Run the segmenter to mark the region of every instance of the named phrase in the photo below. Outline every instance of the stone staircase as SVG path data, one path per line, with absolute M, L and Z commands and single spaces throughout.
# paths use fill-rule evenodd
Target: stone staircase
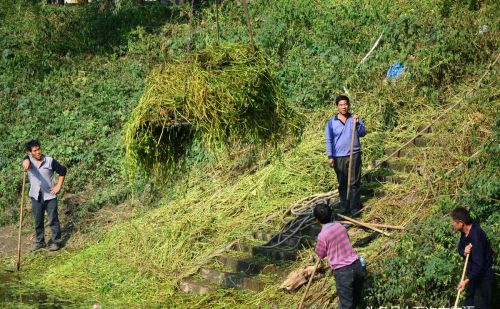
M 418 136 L 407 146 L 402 149 L 395 147 L 386 148 L 384 151 L 384 156 L 394 155 L 386 161 L 382 162 L 377 169 L 371 171 L 365 175 L 364 181 L 371 182 L 388 183 L 399 184 L 404 182 L 408 178 L 409 174 L 416 173 L 418 174 L 419 166 L 412 158 L 416 152 L 425 151 L 426 147 L 430 147 L 429 143 L 430 137 L 433 132 L 433 128 L 429 127 Z M 427 125 L 422 125 L 417 128 L 418 133 L 427 127 Z M 372 165 L 377 164 L 374 161 Z
M 320 230 L 318 226 L 310 226 L 297 232 L 297 235 L 288 239 L 278 246 L 271 247 L 277 243 L 277 239 L 274 234 L 259 231 L 254 233 L 251 238 L 235 243 L 231 249 L 224 254 L 215 258 L 201 269 L 196 275 L 181 280 L 179 287 L 181 291 L 202 294 L 212 291 L 218 288 L 229 288 L 244 289 L 256 292 L 262 291 L 266 285 L 279 283 L 288 275 L 291 263 L 297 259 L 297 254 L 300 249 L 311 246 L 314 242 L 314 238 Z
M 257 231 L 249 238 L 236 243 L 226 252 L 222 255 L 214 258 L 200 269 L 195 275 L 182 279 L 179 283 L 179 289 L 185 293 L 206 294 L 221 288 L 231 288 L 259 292 L 267 286 L 278 286 L 292 269 L 292 263 L 298 259 L 299 251 L 305 248 L 312 248 L 315 244 L 315 239 L 321 228 L 310 215 L 291 216 L 283 228 L 290 230 L 290 226 L 297 230 L 291 237 L 282 236 L 283 230 L 275 232 Z M 373 197 L 374 188 L 388 184 L 400 184 L 412 173 L 418 172 L 418 164 L 408 158 L 416 151 L 421 151 L 428 146 L 428 134 L 432 133 L 432 127 L 422 135 L 415 138 L 412 144 L 400 150 L 391 158 L 366 174 L 362 182 L 362 203 Z M 361 247 L 366 246 L 380 235 L 375 232 L 364 230 L 368 233 L 357 239 L 353 239 L 354 247 Z M 338 202 L 333 200 L 326 200 L 328 204 L 335 209 L 338 209 Z M 384 151 L 387 156 L 395 152 L 397 148 L 389 148 Z M 417 131 L 420 132 L 425 126 L 420 126 Z

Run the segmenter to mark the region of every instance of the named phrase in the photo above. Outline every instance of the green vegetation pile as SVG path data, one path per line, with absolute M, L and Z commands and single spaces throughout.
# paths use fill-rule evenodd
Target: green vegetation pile
M 174 173 L 180 166 L 187 152 L 195 143 L 205 149 L 214 150 L 222 146 L 276 144 L 278 139 L 289 133 L 300 134 L 300 120 L 297 115 L 286 102 L 272 72 L 273 67 L 263 52 L 255 51 L 248 45 L 226 43 L 205 48 L 188 55 L 184 59 L 172 62 L 152 71 L 147 80 L 144 92 L 125 127 L 124 140 L 128 165 L 133 172 L 143 168 L 157 176 L 159 171 Z

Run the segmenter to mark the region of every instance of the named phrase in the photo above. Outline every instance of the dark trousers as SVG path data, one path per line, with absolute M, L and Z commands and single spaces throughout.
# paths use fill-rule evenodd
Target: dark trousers
M 42 199 L 37 200 L 31 197 L 32 205 L 32 211 L 34 218 L 35 222 L 36 242 L 39 244 L 45 244 L 44 233 L 44 219 L 45 211 L 47 211 L 48 217 L 48 222 L 52 232 L 52 243 L 60 243 L 60 223 L 58 218 L 57 205 L 57 198 L 46 201 Z
M 349 203 L 347 203 L 347 189 L 349 166 L 349 156 L 335 158 L 334 169 L 338 179 L 339 189 L 340 203 L 346 214 L 353 214 L 360 210 L 361 206 L 360 199 L 361 177 L 361 153 L 359 152 L 353 154 L 353 164 L 351 178 L 351 186 L 349 196 Z
M 366 274 L 364 269 L 358 259 L 352 264 L 341 268 L 334 271 L 334 275 L 336 284 L 337 293 L 339 298 L 339 309 L 350 309 L 357 308 L 361 302 L 361 298 L 363 286 L 364 278 Z
M 466 288 L 466 298 L 463 306 L 474 306 L 474 309 L 492 309 L 492 291 L 493 287 L 494 275 L 479 279 L 478 280 L 469 284 Z

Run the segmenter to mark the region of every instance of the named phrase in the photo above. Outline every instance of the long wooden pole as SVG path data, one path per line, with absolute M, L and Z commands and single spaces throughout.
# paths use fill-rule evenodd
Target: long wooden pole
M 16 266 L 18 272 L 20 270 L 21 250 L 21 237 L 22 227 L 23 215 L 24 195 L 26 179 L 26 171 L 23 171 L 23 178 L 22 183 L 21 198 L 19 214 L 19 223 L 18 240 L 17 261 Z
M 465 261 L 463 270 L 460 282 L 462 282 L 464 280 L 466 272 L 469 256 L 471 254 L 467 254 L 466 256 L 466 260 Z M 457 294 L 457 295 L 454 306 L 452 307 L 455 309 L 457 308 L 461 292 L 461 290 L 459 290 Z
M 219 16 L 219 10 L 220 2 L 219 0 L 215 0 L 216 18 L 217 36 L 217 44 L 221 43 L 220 42 L 220 33 Z
M 308 292 L 314 276 L 320 263 L 321 263 L 321 260 L 318 256 L 318 260 L 316 263 L 312 273 L 310 277 L 304 293 L 298 306 L 298 309 L 301 309 L 308 293 Z
M 352 135 L 351 140 L 350 149 L 349 162 L 348 171 L 348 175 L 347 190 L 346 199 L 347 203 L 349 203 L 350 189 L 351 185 L 352 167 L 353 156 L 353 152 L 355 137 L 355 132 L 357 123 L 358 122 L 353 119 L 354 124 L 353 125 Z
M 193 27 L 194 9 L 194 0 L 191 0 L 189 5 L 190 5 L 188 16 L 189 18 L 188 24 L 189 22 L 189 37 L 188 39 L 189 41 L 186 47 L 186 51 L 189 52 L 191 51 L 191 48 L 193 44 L 193 36 L 192 36 L 194 31 Z
M 366 223 L 373 227 L 379 227 L 392 229 L 405 230 L 405 227 L 401 226 L 397 226 L 385 224 L 373 223 Z M 355 225 L 358 225 L 350 221 L 340 221 L 340 223 Z M 361 222 L 364 223 L 366 222 Z
M 346 220 L 356 224 L 359 225 L 360 225 L 378 232 L 386 236 L 390 237 L 392 236 L 388 233 L 375 227 L 370 224 L 358 221 L 349 217 L 339 214 L 336 215 Z
M 247 29 L 250 40 L 251 47 L 253 52 L 255 52 L 255 42 L 252 30 L 251 24 L 249 11 L 248 4 L 247 0 L 243 0 L 240 2 L 242 2 L 244 10 L 245 17 L 246 19 Z

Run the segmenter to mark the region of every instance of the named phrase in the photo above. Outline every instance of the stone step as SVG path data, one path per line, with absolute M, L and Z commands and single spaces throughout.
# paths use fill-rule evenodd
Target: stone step
M 418 137 L 412 142 L 413 143 L 402 149 L 394 147 L 387 148 L 383 151 L 385 156 L 389 156 L 395 153 L 392 157 L 387 159 L 388 161 L 392 158 L 396 159 L 401 158 L 410 157 L 414 157 L 417 152 L 422 151 L 421 147 L 422 148 L 428 147 L 429 139 L 422 137 Z M 371 167 L 374 167 L 377 162 L 375 161 L 370 164 Z
M 303 236 L 308 236 L 314 238 L 312 239 L 316 239 L 317 236 L 321 230 L 321 226 L 319 224 L 315 223 L 312 224 L 307 226 L 300 230 L 297 234 Z
M 400 184 L 404 182 L 404 181 L 408 178 L 402 175 L 374 175 L 376 176 L 371 176 L 365 181 L 384 183 L 389 183 Z M 364 197 L 365 200 L 370 198 L 368 198 Z M 363 195 L 362 198 L 363 200 Z
M 395 151 L 396 153 L 392 156 L 397 158 L 401 157 L 404 157 L 408 155 L 409 151 L 407 148 L 399 149 L 399 147 L 391 147 L 384 149 L 384 155 L 387 156 L 392 155 Z
M 273 274 L 283 279 L 287 278 L 288 275 L 290 271 L 283 268 L 277 265 L 273 264 L 267 264 L 261 269 L 260 273 L 263 274 Z
M 215 288 L 209 281 L 197 279 L 190 277 L 191 278 L 186 278 L 181 280 L 179 284 L 179 290 L 180 290 L 186 293 L 191 293 L 199 295 L 206 294 L 216 290 L 216 286 Z
M 249 290 L 259 292 L 264 289 L 266 284 L 256 278 L 250 277 L 242 273 L 223 272 L 218 270 L 202 268 L 200 271 L 200 275 L 205 279 L 210 282 L 217 284 L 225 288 L 232 288 Z
M 245 273 L 249 275 L 266 274 L 274 274 L 280 277 L 284 278 L 288 275 L 288 271 L 282 267 L 271 263 L 268 261 L 261 259 L 256 260 L 251 258 L 240 258 L 228 256 L 220 256 L 216 259 L 233 272 L 241 272 Z
M 400 175 L 392 175 L 388 176 L 385 176 L 385 178 L 384 182 L 392 183 L 396 184 L 400 184 L 406 181 L 407 177 Z
M 411 172 L 415 167 L 409 162 L 401 160 L 390 160 L 386 162 L 388 168 L 394 170 L 394 171 L 405 172 Z
M 372 197 L 367 196 L 363 195 L 360 196 L 360 201 L 362 204 L 365 203 L 371 199 Z
M 379 174 L 369 173 L 365 175 L 363 180 L 361 181 L 370 182 L 384 182 L 386 181 L 386 177 L 390 176 L 389 175 Z
M 254 239 L 264 241 L 266 242 L 271 240 L 274 235 L 275 234 L 273 234 L 269 232 L 261 231 L 257 231 L 252 234 L 252 235 Z
M 255 256 L 262 256 L 267 257 L 274 260 L 283 261 L 295 261 L 297 257 L 297 250 L 285 250 L 289 248 L 281 247 L 279 247 L 269 248 L 261 246 L 255 246 L 252 253 Z
M 378 232 L 374 232 L 376 233 L 371 233 L 371 234 L 358 240 L 355 243 L 354 241 L 353 247 L 357 247 L 357 248 L 366 246 L 370 243 L 380 235 Z
M 375 189 L 371 187 L 369 187 L 362 185 L 360 189 L 360 194 L 361 196 L 370 197 L 374 196 Z
M 401 149 L 399 148 L 401 147 L 389 147 L 384 149 L 384 155 L 386 156 L 393 155 L 393 157 L 397 158 L 404 157 L 412 155 L 410 154 L 416 149 L 413 147 L 424 147 L 428 146 L 429 142 L 429 137 L 420 135 L 415 138 L 412 142 L 412 143 Z
M 263 267 L 257 262 L 251 260 L 251 258 L 239 258 L 230 256 L 223 255 L 215 258 L 224 265 L 229 268 L 234 272 L 242 272 L 247 274 L 252 275 L 258 274 Z
M 231 250 L 246 253 L 251 253 L 253 248 L 254 244 L 247 243 L 243 242 L 236 242 L 231 248 Z
M 425 137 L 421 136 L 417 137 L 413 140 L 413 145 L 415 145 L 417 147 L 426 147 L 428 145 L 429 141 L 429 139 Z
M 265 245 L 273 245 L 280 244 L 279 246 L 291 247 L 292 248 L 302 249 L 302 247 L 310 247 L 311 244 L 314 243 L 314 238 L 308 235 L 296 235 L 298 236 L 294 236 L 287 238 L 286 236 L 282 236 L 280 240 L 277 236 L 274 238 Z

